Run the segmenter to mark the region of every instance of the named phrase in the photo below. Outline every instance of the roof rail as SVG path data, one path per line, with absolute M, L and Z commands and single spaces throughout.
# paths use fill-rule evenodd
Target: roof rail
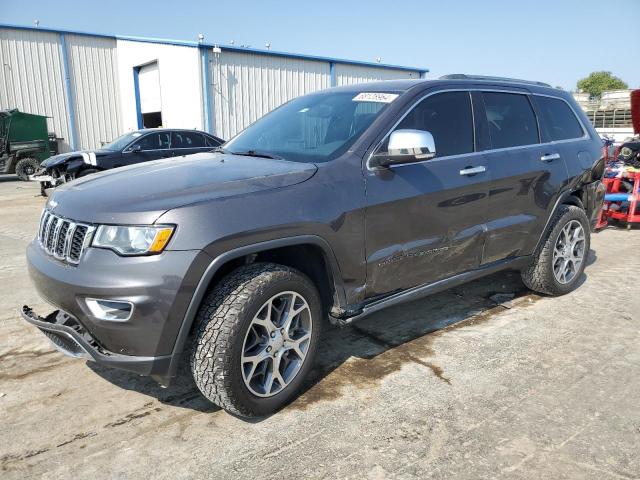
M 456 74 L 450 74 L 439 77 L 443 80 L 449 79 L 450 80 L 462 80 L 460 79 L 470 80 L 498 81 L 516 83 L 527 84 L 548 87 L 552 86 L 543 82 L 535 81 L 531 81 L 511 78 L 503 77 L 488 76 L 478 75 Z

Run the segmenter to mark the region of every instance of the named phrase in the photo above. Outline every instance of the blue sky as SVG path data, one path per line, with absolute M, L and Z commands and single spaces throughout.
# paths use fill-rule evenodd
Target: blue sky
M 269 41 L 274 50 L 330 56 L 369 61 L 381 57 L 383 62 L 429 68 L 431 78 L 448 73 L 470 73 L 508 76 L 545 81 L 572 90 L 577 80 L 594 70 L 610 70 L 633 87 L 640 87 L 640 66 L 637 59 L 639 37 L 631 25 L 640 18 L 640 0 L 476 0 L 387 0 L 351 1 L 347 0 L 297 1 L 236 1 L 96 0 L 0 0 L 0 23 L 32 25 L 37 18 L 42 27 L 73 29 L 92 32 L 193 40 L 202 32 L 208 42 L 247 44 L 260 49 Z

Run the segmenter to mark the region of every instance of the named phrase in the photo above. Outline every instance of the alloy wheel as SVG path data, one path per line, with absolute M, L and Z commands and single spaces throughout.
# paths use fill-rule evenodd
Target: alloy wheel
M 272 297 L 264 303 L 252 320 L 243 343 L 241 365 L 244 382 L 248 389 L 255 395 L 261 397 L 270 397 L 280 392 L 290 384 L 299 372 L 307 356 L 311 339 L 313 323 L 310 308 L 305 298 L 297 292 L 286 291 Z
M 579 271 L 585 255 L 585 233 L 582 224 L 576 220 L 571 220 L 562 228 L 555 245 L 553 253 L 553 270 L 554 276 L 559 283 L 566 284 L 570 282 L 575 278 Z

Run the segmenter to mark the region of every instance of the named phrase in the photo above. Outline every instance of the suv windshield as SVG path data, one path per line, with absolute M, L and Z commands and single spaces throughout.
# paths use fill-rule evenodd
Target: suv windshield
M 347 150 L 388 104 L 399 95 L 392 93 L 361 93 L 351 92 L 329 92 L 304 96 L 294 99 L 264 117 L 237 135 L 224 146 L 224 150 L 230 153 L 271 157 L 281 157 L 287 160 L 302 162 L 325 162 L 336 158 Z
M 131 142 L 143 134 L 139 132 L 132 132 L 123 135 L 117 138 L 111 142 L 105 145 L 101 148 L 108 150 L 115 151 L 120 151 L 125 147 Z

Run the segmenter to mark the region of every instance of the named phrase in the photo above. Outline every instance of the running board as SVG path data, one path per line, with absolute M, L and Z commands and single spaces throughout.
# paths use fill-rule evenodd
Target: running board
M 353 316 L 345 318 L 332 318 L 332 323 L 336 323 L 340 325 L 347 325 L 388 307 L 419 299 L 448 289 L 491 274 L 502 270 L 511 269 L 520 269 L 525 266 L 529 261 L 531 257 L 516 257 L 495 262 L 467 272 L 445 279 L 432 283 L 415 287 L 392 294 L 382 299 L 375 300 L 363 306 L 361 311 Z

